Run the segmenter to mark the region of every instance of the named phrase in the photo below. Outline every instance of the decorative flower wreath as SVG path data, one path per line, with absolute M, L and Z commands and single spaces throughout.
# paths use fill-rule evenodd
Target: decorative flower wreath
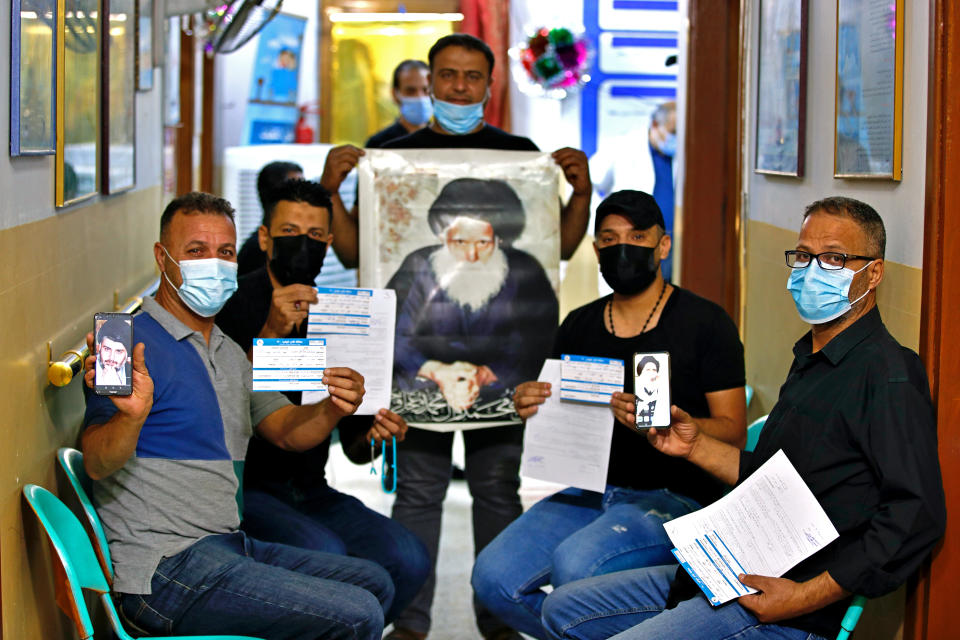
M 568 92 L 579 88 L 589 81 L 590 77 L 587 73 L 589 66 L 590 50 L 588 40 L 581 34 L 576 34 L 566 27 L 560 27 L 549 29 L 544 27 L 539 29 L 524 42 L 517 45 L 510 50 L 510 55 L 519 63 L 514 66 L 514 75 L 521 89 L 529 95 L 546 96 L 560 99 L 566 97 Z

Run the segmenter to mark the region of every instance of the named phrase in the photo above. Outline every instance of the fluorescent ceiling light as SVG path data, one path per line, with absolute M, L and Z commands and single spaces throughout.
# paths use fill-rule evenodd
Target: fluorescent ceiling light
M 337 12 L 329 14 L 330 22 L 404 22 L 427 21 L 462 21 L 464 17 L 462 13 L 384 13 Z

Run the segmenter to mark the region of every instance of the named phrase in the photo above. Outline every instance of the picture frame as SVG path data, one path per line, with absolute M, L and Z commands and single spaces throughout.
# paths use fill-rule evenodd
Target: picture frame
M 902 178 L 904 56 L 904 10 L 906 0 L 837 0 L 837 10 L 834 151 L 834 177 L 881 179 L 898 181 Z
M 56 22 L 57 8 L 54 0 L 13 0 L 11 10 L 10 105 L 10 156 L 51 155 L 56 152 L 56 47 L 57 37 Z
M 155 59 L 154 50 L 154 0 L 135 0 L 136 10 L 135 20 L 136 24 L 136 90 L 142 92 L 152 90 L 154 85 L 154 63 Z
M 757 109 L 755 147 L 755 172 L 761 174 L 802 177 L 804 173 L 805 147 L 808 21 L 808 0 L 761 0 L 758 56 Z
M 99 0 L 57 0 L 57 17 L 56 128 L 56 158 L 55 203 L 57 207 L 67 206 L 94 196 L 98 193 L 100 185 L 100 57 L 101 53 Z
M 137 28 L 136 13 L 137 0 L 103 0 L 104 13 L 107 19 L 102 28 L 102 51 L 101 88 L 102 125 L 101 162 L 102 193 L 113 194 L 128 190 L 135 186 L 136 124 L 135 94 L 136 74 L 136 32 Z

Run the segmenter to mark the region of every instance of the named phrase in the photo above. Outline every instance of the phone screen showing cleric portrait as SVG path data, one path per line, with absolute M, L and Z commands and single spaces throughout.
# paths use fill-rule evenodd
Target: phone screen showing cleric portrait
M 360 162 L 361 286 L 389 288 L 396 291 L 396 325 L 391 407 L 412 426 L 441 431 L 519 424 L 512 402 L 513 389 L 521 382 L 535 380 L 552 347 L 558 320 L 560 172 L 548 153 L 435 149 L 427 150 L 370 150 Z
M 635 353 L 634 358 L 634 392 L 636 399 L 636 428 L 650 427 L 661 428 L 669 428 L 671 423 L 670 410 L 671 401 L 670 390 L 670 358 L 668 352 L 654 352 L 650 353 Z
M 95 378 L 94 391 L 100 395 L 109 395 L 126 396 L 132 394 L 132 365 L 131 361 L 133 346 L 132 315 L 123 313 L 96 313 L 94 322 Z

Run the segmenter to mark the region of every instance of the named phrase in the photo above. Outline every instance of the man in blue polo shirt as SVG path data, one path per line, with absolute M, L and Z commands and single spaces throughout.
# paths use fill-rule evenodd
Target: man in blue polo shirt
M 393 588 L 389 573 L 370 561 L 258 541 L 240 532 L 237 493 L 248 442 L 253 433 L 286 450 L 306 450 L 325 440 L 339 419 L 356 411 L 364 395 L 363 377 L 348 368 L 328 368 L 323 376 L 331 395 L 319 404 L 296 407 L 279 393 L 252 393 L 251 366 L 244 351 L 214 325 L 214 317 L 236 288 L 236 233 L 230 203 L 209 194 L 191 193 L 171 201 L 161 217 L 160 239 L 153 252 L 163 278 L 155 298 L 147 298 L 134 320 L 133 393 L 129 397 L 89 395 L 82 441 L 86 471 L 94 480 L 94 498 L 107 535 L 115 571 L 114 588 L 127 621 L 149 635 L 194 634 L 244 634 L 268 639 L 381 638 L 384 610 L 392 604 Z M 92 387 L 95 357 L 87 358 L 86 386 Z

